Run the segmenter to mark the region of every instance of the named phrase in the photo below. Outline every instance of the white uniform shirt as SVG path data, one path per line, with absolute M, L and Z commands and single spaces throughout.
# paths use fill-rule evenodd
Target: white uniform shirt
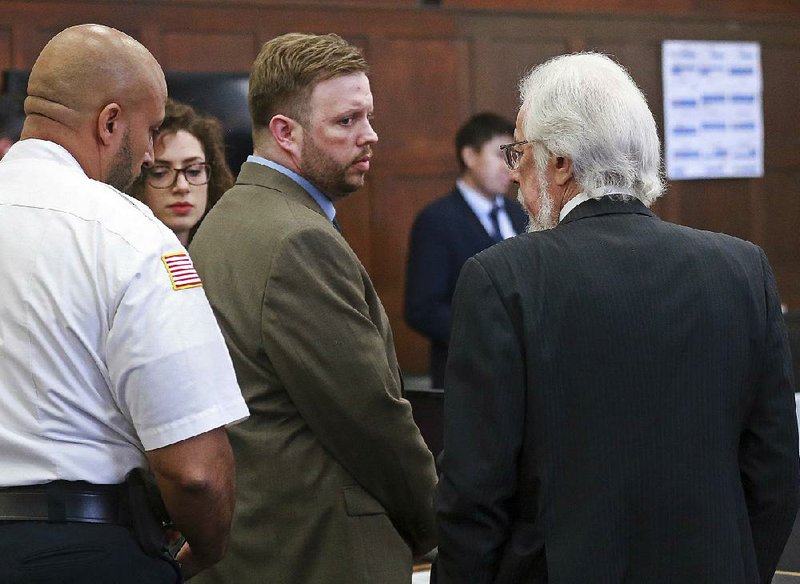
M 159 448 L 248 417 L 224 341 L 186 252 L 172 232 L 157 220 L 146 206 L 105 184 L 89 179 L 74 158 L 64 148 L 51 142 L 29 139 L 14 144 L 0 164 L 0 475 L 0 486 L 36 484 L 58 479 L 83 480 L 99 484 L 120 483 L 131 468 L 147 466 L 144 451 Z M 188 264 L 184 281 L 178 263 Z

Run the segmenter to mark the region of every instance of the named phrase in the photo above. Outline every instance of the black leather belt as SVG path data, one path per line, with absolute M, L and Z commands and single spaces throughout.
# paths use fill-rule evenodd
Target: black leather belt
M 97 485 L 82 481 L 55 481 L 47 484 L 0 488 L 0 521 L 36 521 L 98 523 L 130 526 L 130 517 L 126 485 Z

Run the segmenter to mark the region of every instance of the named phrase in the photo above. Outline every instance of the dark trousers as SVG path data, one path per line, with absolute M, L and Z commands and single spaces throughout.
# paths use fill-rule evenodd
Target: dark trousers
M 54 523 L 27 521 L 14 522 L 0 522 L 0 584 L 177 584 L 183 581 L 175 566 L 164 560 L 148 556 L 143 553 L 128 529 L 117 525 L 80 523 Z

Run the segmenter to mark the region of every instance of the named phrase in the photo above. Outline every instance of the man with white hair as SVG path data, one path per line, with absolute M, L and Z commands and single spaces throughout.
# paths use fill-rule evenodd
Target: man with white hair
M 437 501 L 439 532 L 438 583 L 720 583 L 769 583 L 797 513 L 800 470 L 790 354 L 774 277 L 763 251 L 751 242 L 663 222 L 647 208 L 662 192 L 659 143 L 654 119 L 640 90 L 622 67 L 602 54 L 576 54 L 556 58 L 535 68 L 521 83 L 521 104 L 513 143 L 502 147 L 530 219 L 529 233 L 493 246 L 465 263 L 455 294 L 453 330 L 446 374 L 444 447 Z

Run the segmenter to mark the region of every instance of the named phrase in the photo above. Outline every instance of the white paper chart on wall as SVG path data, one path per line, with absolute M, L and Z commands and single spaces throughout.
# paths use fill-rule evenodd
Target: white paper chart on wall
M 752 42 L 698 41 L 666 40 L 662 46 L 662 63 L 664 106 L 665 161 L 667 177 L 672 180 L 691 179 L 753 177 L 763 176 L 763 129 L 762 96 L 763 85 L 759 43 Z

